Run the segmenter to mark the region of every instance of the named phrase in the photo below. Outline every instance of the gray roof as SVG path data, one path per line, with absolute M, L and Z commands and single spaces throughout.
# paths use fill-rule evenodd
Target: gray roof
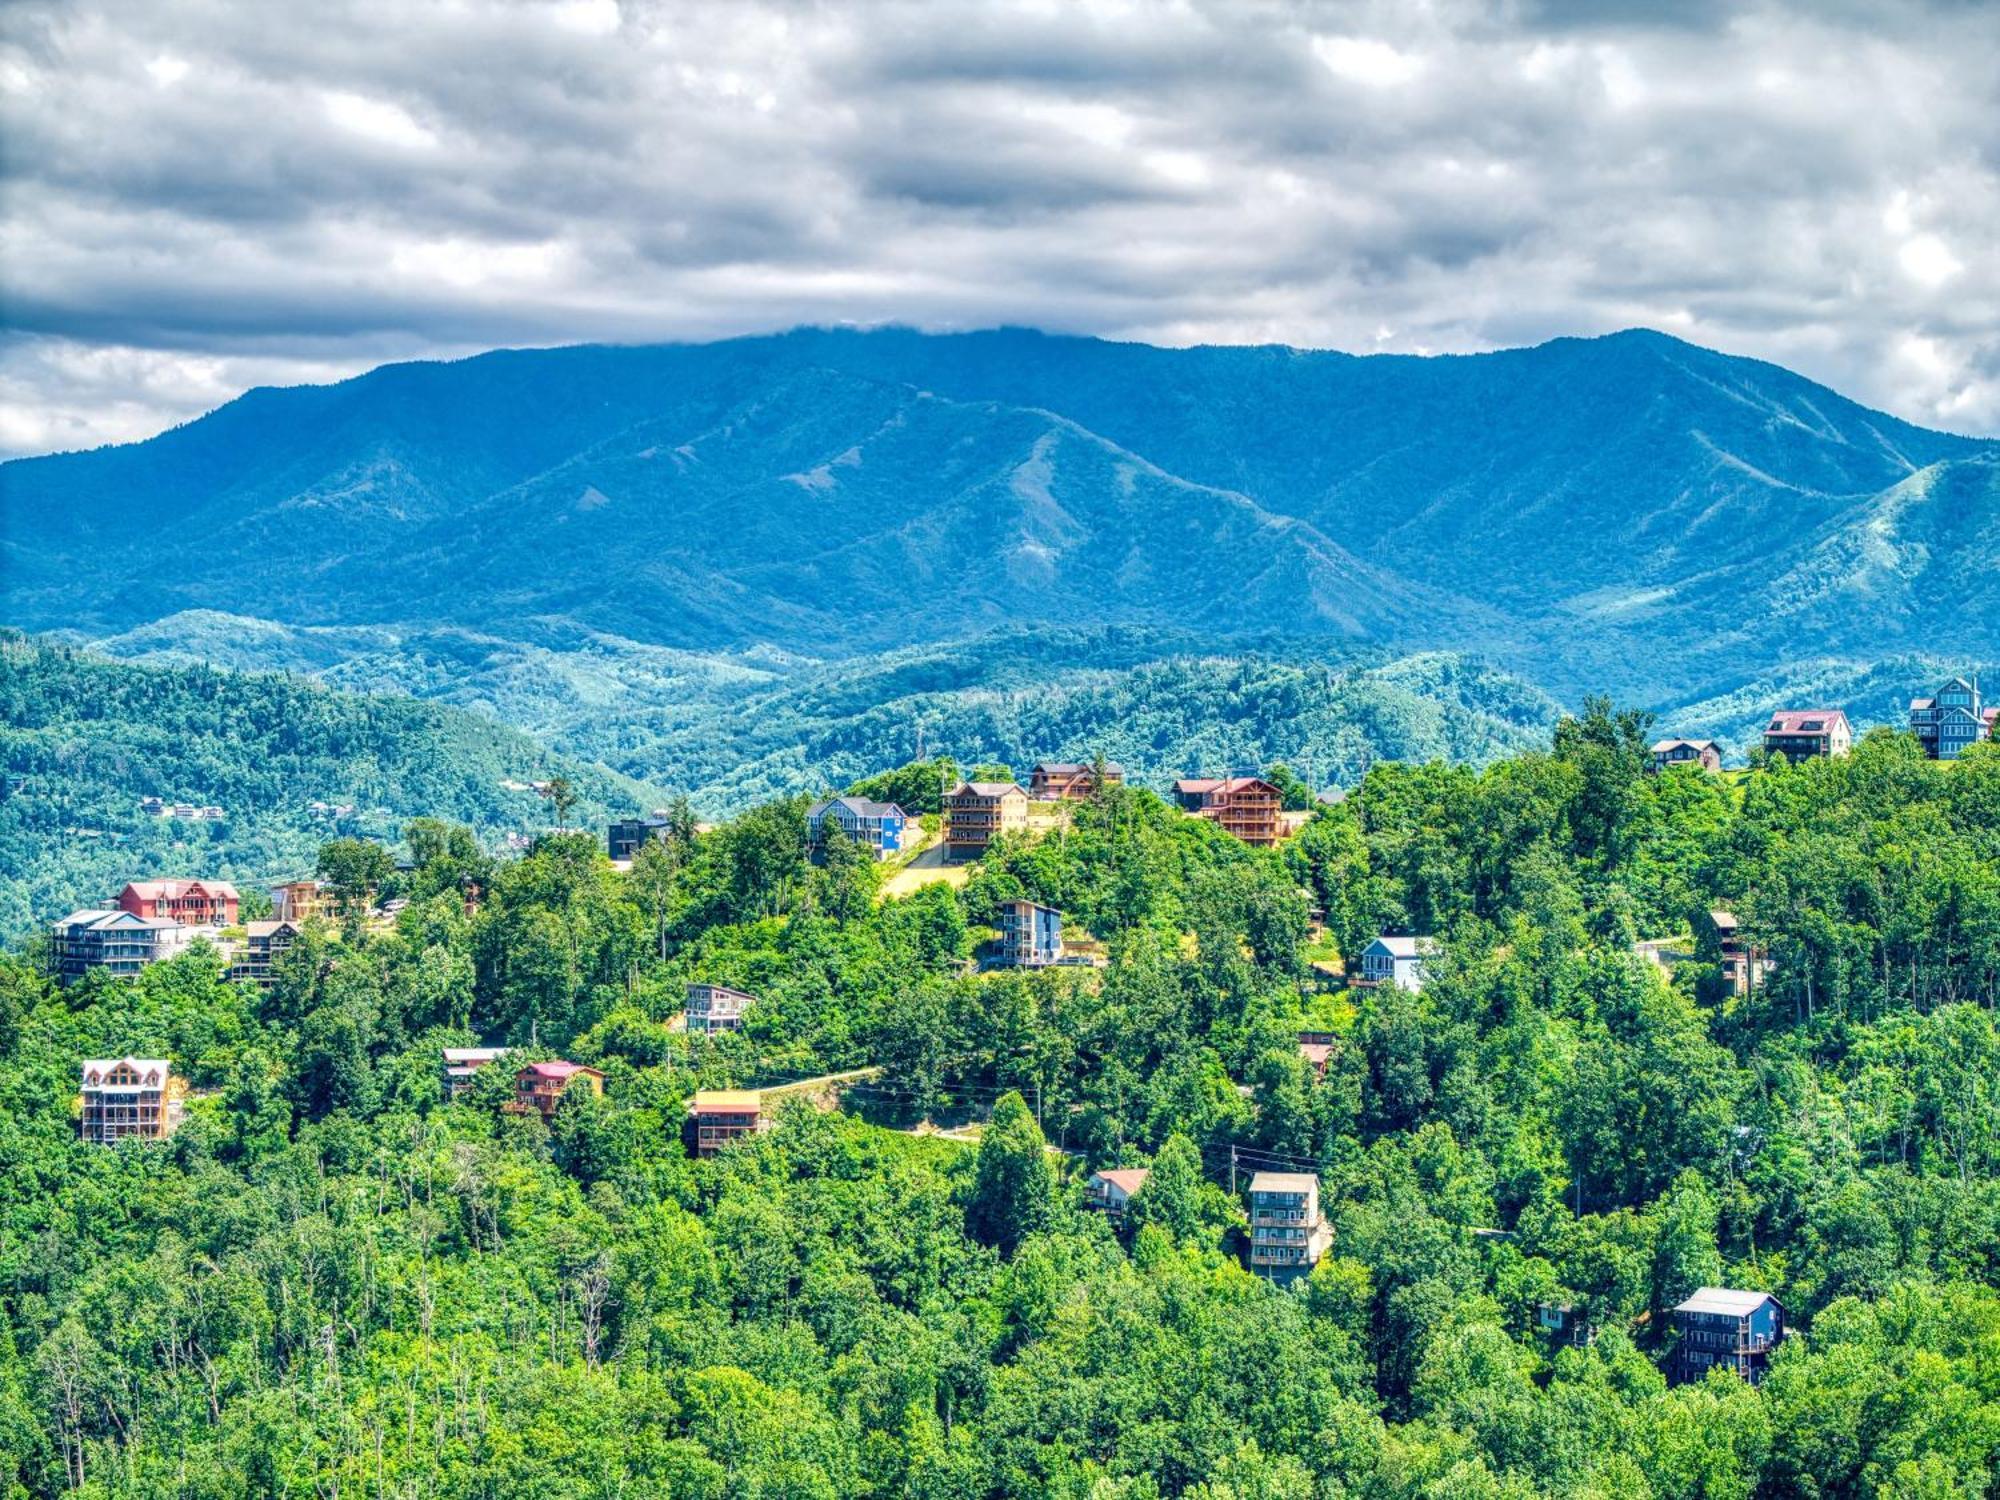
M 1377 938 L 1371 947 L 1380 946 L 1395 958 L 1413 958 L 1432 955 L 1437 952 L 1436 940 L 1427 936 L 1396 936 L 1384 935 Z
M 1294 1193 L 1309 1193 L 1317 1190 L 1319 1183 L 1317 1174 L 1262 1171 L 1255 1174 L 1249 1184 L 1249 1192 Z
M 983 797 L 1000 797 L 1010 793 L 1025 793 L 1018 783 L 978 782 L 963 782 L 952 790 L 951 795 L 960 795 L 968 792 Z
M 1733 1316 L 1743 1316 L 1755 1312 L 1767 1302 L 1776 1300 L 1770 1293 L 1727 1288 L 1705 1287 L 1699 1289 L 1673 1310 L 1679 1312 Z
M 892 813 L 906 816 L 898 804 L 873 801 L 869 799 L 848 795 L 815 802 L 807 811 L 808 821 L 816 820 L 836 803 L 845 806 L 859 817 L 868 818 L 880 818 Z

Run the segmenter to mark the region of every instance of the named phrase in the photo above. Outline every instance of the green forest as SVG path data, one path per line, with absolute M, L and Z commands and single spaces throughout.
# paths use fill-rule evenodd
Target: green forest
M 547 833 L 521 858 L 495 861 L 464 828 L 415 823 L 394 929 L 313 922 L 266 989 L 228 983 L 203 947 L 125 982 L 50 983 L 35 939 L 0 961 L 0 1492 L 24 1497 L 618 1497 L 622 1500 L 1032 1496 L 1066 1500 L 1458 1500 L 1462 1497 L 1984 1497 L 2000 1471 L 2000 746 L 1937 765 L 1906 734 L 1874 730 L 1842 760 L 1647 774 L 1647 717 L 1595 701 L 1530 750 L 1485 766 L 1382 762 L 1283 846 L 1253 850 L 1141 788 L 1109 788 L 1050 831 L 1001 838 L 967 880 L 887 898 L 880 869 L 839 840 L 809 862 L 803 798 L 768 801 L 705 833 L 684 818 L 621 874 L 592 834 Z M 1758 1386 L 1725 1372 L 1671 1386 L 1672 1307 L 1705 1284 L 1774 1292 L 1793 1330 Z M 187 1120 L 167 1142 L 83 1145 L 74 1120 L 80 1059 L 167 1056 L 192 1087 Z M 1244 1177 L 1260 1168 L 1318 1172 L 1332 1246 L 1310 1275 L 1284 1285 L 1243 1269 Z M 809 1093 L 775 1105 L 775 1129 L 692 1160 L 684 1106 L 696 1088 L 765 1086 L 866 1067 L 837 1110 Z M 489 1065 L 447 1103 L 438 1048 L 483 1042 L 602 1069 L 603 1097 L 573 1089 L 550 1120 L 504 1112 L 509 1069 Z M 975 970 L 1002 900 L 1042 899 L 1106 944 L 1106 968 Z M 1339 972 L 1382 930 L 1437 937 L 1422 993 L 1345 987 Z M 696 978 L 757 995 L 741 1033 L 692 1040 L 675 1022 Z M 1725 985 L 1701 916 L 1728 908 L 1772 963 L 1747 995 Z M 1085 1208 L 1091 1170 L 1152 1168 L 1122 1220 Z M 1668 971 L 1633 951 L 1638 940 L 1686 936 L 1687 958 Z M 1596 1332 L 1583 1344 L 1545 1330 L 1540 1310 L 1563 1305 Z M 1302 1030 L 1332 1038 L 1323 1075 L 1300 1054 Z

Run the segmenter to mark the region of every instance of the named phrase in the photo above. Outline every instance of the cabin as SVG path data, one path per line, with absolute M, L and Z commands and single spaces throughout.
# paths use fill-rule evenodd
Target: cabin
M 440 1050 L 448 1098 L 455 1099 L 466 1093 L 472 1086 L 474 1075 L 483 1067 L 510 1054 L 510 1047 L 445 1048 Z
M 303 878 L 290 881 L 274 883 L 269 888 L 275 920 L 300 924 L 312 918 L 323 917 L 332 909 L 331 892 L 317 879 Z
M 878 862 L 904 852 L 910 840 L 912 821 L 899 805 L 852 796 L 843 796 L 818 802 L 809 807 L 806 815 L 809 839 L 815 859 L 822 858 L 830 829 L 837 829 L 850 840 L 865 847 Z
M 1974 743 L 1995 738 L 1996 722 L 2000 722 L 2000 705 L 1988 706 L 1983 704 L 1977 677 L 1952 677 L 1928 697 L 1911 699 L 1908 726 L 1921 743 L 1928 758 L 1935 760 L 1956 760 Z
M 1059 964 L 1065 954 L 1060 910 L 1030 900 L 1017 899 L 1001 903 L 999 910 L 999 940 L 995 962 L 999 967 L 1040 968 Z
M 1249 1269 L 1286 1280 L 1307 1273 L 1322 1258 L 1331 1241 L 1331 1230 L 1320 1213 L 1319 1180 L 1315 1173 L 1258 1172 L 1249 1183 L 1250 1232 Z
M 131 1136 L 147 1141 L 170 1138 L 184 1118 L 185 1082 L 174 1075 L 167 1059 L 125 1057 L 87 1060 L 81 1064 L 79 1124 L 80 1138 L 87 1144 L 111 1144 Z
M 647 841 L 667 841 L 673 834 L 675 819 L 664 810 L 657 810 L 650 815 L 613 821 L 607 827 L 607 852 L 613 861 L 630 861 Z
M 1144 1185 L 1150 1176 L 1150 1168 L 1105 1169 L 1091 1174 L 1086 1187 L 1086 1207 L 1122 1218 L 1132 1198 Z
M 1785 1335 L 1783 1306 L 1767 1292 L 1703 1287 L 1673 1309 L 1675 1331 L 1679 1336 L 1673 1359 L 1671 1377 L 1675 1383 L 1698 1381 L 1716 1367 L 1728 1369 L 1754 1385 L 1760 1383 L 1767 1371 L 1770 1356 Z
M 602 1096 L 604 1075 L 594 1068 L 559 1059 L 529 1064 L 516 1073 L 514 1098 L 504 1107 L 508 1112 L 517 1114 L 538 1113 L 545 1122 L 553 1117 L 563 1098 L 572 1087 L 581 1087 L 598 1096 Z
M 1397 936 L 1384 934 L 1372 942 L 1361 954 L 1359 985 L 1365 987 L 1393 986 L 1413 994 L 1420 993 L 1424 985 L 1426 962 L 1436 956 L 1439 950 L 1435 940 L 1427 936 Z
M 1735 914 L 1722 908 L 1707 912 L 1707 947 L 1729 992 L 1743 997 L 1762 985 L 1771 966 L 1766 948 L 1747 939 Z
M 703 1090 L 696 1093 L 689 1107 L 690 1125 L 697 1157 L 708 1158 L 739 1137 L 758 1133 L 769 1125 L 763 1114 L 761 1094 L 756 1091 L 732 1090 Z
M 225 927 L 237 924 L 240 902 L 237 890 L 229 882 L 167 879 L 127 883 L 113 905 L 142 919 L 163 919 L 191 927 Z
M 758 1002 L 756 996 L 727 986 L 706 982 L 691 982 L 686 987 L 684 1006 L 686 1029 L 690 1034 L 704 1035 L 741 1030 L 746 1010 Z
M 1803 759 L 1846 756 L 1852 747 L 1852 731 L 1844 712 L 1837 709 L 1807 709 L 1803 710 L 1782 710 L 1774 713 L 1763 734 L 1763 749 L 1772 754 L 1782 753 L 1793 763 Z
M 1326 1040 L 1307 1040 L 1303 1038 L 1298 1042 L 1298 1051 L 1301 1058 L 1313 1071 L 1317 1078 L 1324 1079 L 1331 1059 L 1335 1051 L 1334 1043 Z
M 1657 741 L 1650 748 L 1649 770 L 1655 773 L 1680 765 L 1694 766 L 1706 772 L 1714 773 L 1721 771 L 1721 756 L 1719 748 L 1713 740 L 1698 740 L 1671 738 Z
M 1183 778 L 1174 784 L 1174 799 L 1182 810 L 1213 822 L 1248 845 L 1272 847 L 1286 834 L 1281 792 L 1274 784 L 1257 777 L 1240 776 L 1221 778 Z
M 954 859 L 976 858 L 984 854 L 995 836 L 1027 830 L 1028 793 L 1016 783 L 961 782 L 943 796 L 944 842 L 947 857 Z
M 247 922 L 243 939 L 226 976 L 232 982 L 252 983 L 267 989 L 275 982 L 275 967 L 300 936 L 300 927 L 290 919 Z
M 56 978 L 63 984 L 73 983 L 95 969 L 120 979 L 135 977 L 143 968 L 183 953 L 197 933 L 194 929 L 167 918 L 138 916 L 124 909 L 94 908 L 72 912 L 52 925 L 49 963 Z
M 1029 789 L 1030 795 L 1037 800 L 1070 801 L 1087 799 L 1098 791 L 1096 765 L 1088 763 L 1044 762 L 1031 767 Z M 1106 762 L 1102 767 L 1104 787 L 1123 785 L 1126 770 L 1117 763 Z

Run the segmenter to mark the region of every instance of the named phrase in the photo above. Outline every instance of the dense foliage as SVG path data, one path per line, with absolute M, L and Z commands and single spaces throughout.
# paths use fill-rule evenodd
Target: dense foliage
M 23 960 L 0 963 L 0 1481 L 29 1496 L 298 1495 L 1271 1497 L 1982 1496 L 2000 1471 L 2000 752 L 1933 765 L 1902 735 L 1871 734 L 1846 761 L 1644 775 L 1645 721 L 1595 704 L 1537 750 L 1486 767 L 1383 764 L 1279 851 L 1252 851 L 1140 789 L 1113 790 L 1046 835 L 1001 841 L 968 881 L 881 900 L 879 872 L 844 845 L 805 861 L 802 799 L 768 803 L 707 834 L 682 829 L 617 874 L 590 837 L 550 835 L 521 860 L 493 864 L 471 839 L 426 824 L 394 931 L 310 932 L 267 992 L 225 985 L 200 951 L 125 984 L 54 989 Z M 1724 1374 L 1669 1388 L 1669 1308 L 1698 1284 L 1774 1290 L 1798 1327 L 1759 1388 Z M 132 1052 L 172 1056 L 199 1092 L 170 1144 L 83 1147 L 69 1115 L 79 1057 Z M 1333 1248 L 1311 1277 L 1285 1288 L 1239 1269 L 1242 1175 L 1267 1165 L 1320 1172 Z M 549 1124 L 500 1112 L 506 1071 L 489 1067 L 459 1103 L 441 1101 L 436 1047 L 480 1037 L 601 1067 L 605 1098 L 570 1097 Z M 698 1162 L 682 1146 L 683 1101 L 695 1086 L 756 1085 L 879 1066 L 827 1114 L 811 1091 L 776 1106 L 777 1129 Z M 1102 971 L 968 972 L 998 902 L 1023 892 L 1057 904 L 1109 947 Z M 1776 959 L 1764 986 L 1730 993 L 1704 947 L 1669 976 L 1630 949 L 1726 904 Z M 1349 959 L 1382 927 L 1437 933 L 1444 948 L 1422 993 L 1346 991 L 1316 963 Z M 730 982 L 760 995 L 743 1034 L 693 1042 L 673 1024 L 688 977 Z M 1153 1166 L 1122 1227 L 1080 1207 L 1089 1167 Z M 1537 1315 L 1555 1302 L 1587 1310 L 1594 1344 L 1555 1341 Z M 1300 1029 L 1335 1038 L 1323 1077 L 1299 1056 Z
M 462 711 L 406 699 L 336 693 L 297 677 L 229 672 L 198 666 L 134 666 L 7 633 L 0 637 L 0 935 L 19 937 L 32 923 L 113 894 L 126 879 L 191 874 L 250 880 L 308 875 L 319 842 L 334 833 L 387 835 L 409 816 L 434 813 L 464 821 L 485 835 L 549 825 L 549 808 L 527 785 L 563 773 L 586 794 L 588 811 L 627 806 L 644 790 L 611 774 L 549 754 L 518 733 Z M 220 819 L 192 821 L 148 815 L 139 804 L 146 798 L 223 810 Z

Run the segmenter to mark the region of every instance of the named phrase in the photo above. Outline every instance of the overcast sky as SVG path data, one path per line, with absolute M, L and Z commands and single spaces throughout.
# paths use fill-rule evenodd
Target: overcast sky
M 1367 351 L 1465 351 L 1644 324 L 1777 361 L 1913 420 L 1967 432 L 2000 433 L 2000 5 L 1972 3 L 1737 5 L 1638 0 L 1303 4 L 764 4 L 751 0 L 12 0 L 0 10 L 0 150 L 4 150 L 0 452 L 34 452 L 148 435 L 256 384 L 331 379 L 390 359 L 522 344 L 703 338 L 817 322 L 903 322 L 940 330 L 1013 323 L 1170 343 L 1269 341 Z

